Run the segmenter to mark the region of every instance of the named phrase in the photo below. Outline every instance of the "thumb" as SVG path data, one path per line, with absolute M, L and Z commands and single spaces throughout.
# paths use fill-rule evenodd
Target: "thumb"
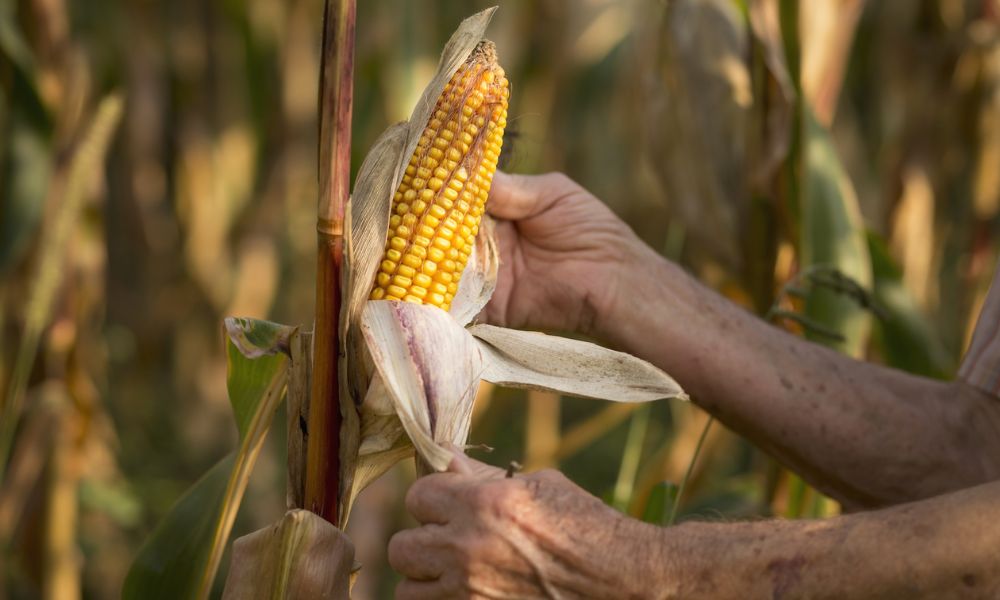
M 539 175 L 513 175 L 497 170 L 493 177 L 487 209 L 490 214 L 500 219 L 515 220 L 530 218 L 544 212 L 557 202 L 565 197 L 581 190 L 580 186 L 563 174 L 555 172 Z
M 463 475 L 482 480 L 496 479 L 504 476 L 504 471 L 495 467 L 486 464 L 469 457 L 459 448 L 448 443 L 449 449 L 453 452 L 453 457 L 448 467 L 447 472 Z

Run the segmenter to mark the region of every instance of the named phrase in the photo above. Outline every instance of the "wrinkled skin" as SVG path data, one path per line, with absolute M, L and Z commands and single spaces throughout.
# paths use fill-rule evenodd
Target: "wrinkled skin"
M 648 548 L 659 552 L 657 528 L 623 517 L 552 469 L 506 479 L 504 471 L 473 460 L 457 453 L 448 472 L 430 475 L 418 480 L 406 495 L 406 509 L 424 526 L 395 534 L 388 549 L 390 565 L 408 578 L 397 588 L 397 599 L 444 598 L 644 597 L 643 572 L 662 562 L 659 556 L 619 556 L 611 553 L 629 539 L 628 549 L 635 552 L 644 540 Z

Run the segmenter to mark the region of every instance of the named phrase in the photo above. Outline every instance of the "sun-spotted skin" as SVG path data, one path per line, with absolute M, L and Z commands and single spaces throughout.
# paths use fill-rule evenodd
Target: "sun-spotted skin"
M 395 300 L 434 305 L 448 311 L 456 293 L 461 275 L 473 247 L 501 150 L 507 114 L 509 87 L 504 71 L 497 63 L 495 45 L 483 40 L 445 86 L 410 160 L 401 183 L 393 198 L 385 251 L 370 298 Z

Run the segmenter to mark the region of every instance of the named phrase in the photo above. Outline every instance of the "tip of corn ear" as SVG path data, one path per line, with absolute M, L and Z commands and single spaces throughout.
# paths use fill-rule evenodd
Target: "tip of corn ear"
M 475 242 L 501 149 L 507 114 L 508 82 L 497 62 L 496 46 L 490 40 L 482 40 L 473 50 L 464 63 L 452 76 L 439 97 L 407 166 L 401 182 L 393 197 L 384 254 L 370 298 L 429 304 L 448 310 L 456 294 L 459 282 Z

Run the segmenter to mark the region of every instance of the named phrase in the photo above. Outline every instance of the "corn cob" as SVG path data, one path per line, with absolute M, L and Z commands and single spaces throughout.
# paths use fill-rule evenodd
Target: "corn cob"
M 489 41 L 482 41 L 446 85 L 420 138 L 393 199 L 385 251 L 370 298 L 395 300 L 434 305 L 448 311 L 457 290 L 461 275 L 474 244 L 501 149 L 507 113 L 509 86 L 503 70 L 497 63 L 495 45 Z

